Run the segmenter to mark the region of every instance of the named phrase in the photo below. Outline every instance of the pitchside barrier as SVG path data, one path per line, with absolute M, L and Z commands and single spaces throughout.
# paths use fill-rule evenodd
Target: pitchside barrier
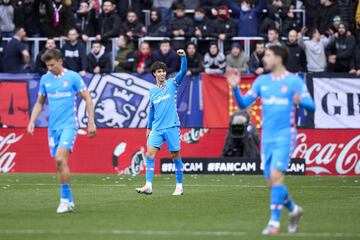
M 144 150 L 146 146 L 145 133 L 147 114 L 147 107 L 149 103 L 148 90 L 155 85 L 151 74 L 137 75 L 117 73 L 106 75 L 88 75 L 84 78 L 95 106 L 95 121 L 98 128 L 98 135 L 93 141 L 86 138 L 84 130 L 79 131 L 79 135 L 75 150 L 71 158 L 71 167 L 74 172 L 85 173 L 121 173 L 138 174 L 144 170 Z M 306 175 L 360 175 L 360 161 L 359 157 L 360 141 L 360 80 L 350 75 L 319 74 L 306 76 L 307 84 L 315 100 L 317 111 L 311 115 L 301 109 L 297 110 L 297 124 L 301 127 L 307 126 L 311 128 L 299 130 L 297 146 L 292 157 L 305 159 Z M 0 172 L 54 172 L 54 162 L 50 160 L 47 139 L 47 105 L 36 123 L 37 128 L 34 138 L 27 135 L 25 129 L 30 117 L 30 112 L 36 101 L 40 76 L 29 74 L 0 74 L 0 126 L 5 127 L 0 129 Z M 197 159 L 203 158 L 218 159 L 221 155 L 231 114 L 238 109 L 231 92 L 223 76 L 202 74 L 201 76 L 187 77 L 178 90 L 177 105 L 182 128 L 182 157 Z M 253 123 L 261 130 L 261 110 L 260 101 L 256 101 L 249 111 Z M 77 114 L 81 128 L 85 128 L 87 121 L 84 103 L 78 100 L 79 110 Z M 242 92 L 246 92 L 251 86 L 255 76 L 244 76 L 240 87 Z M 156 173 L 160 173 L 160 159 L 170 157 L 166 151 L 161 151 L 157 160 Z M 217 163 L 210 166 L 223 166 Z

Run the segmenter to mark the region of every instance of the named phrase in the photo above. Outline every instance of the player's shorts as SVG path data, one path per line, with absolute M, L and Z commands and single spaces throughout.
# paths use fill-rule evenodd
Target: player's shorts
M 73 128 L 68 128 L 70 129 L 53 130 L 49 130 L 48 133 L 48 139 L 51 157 L 55 157 L 57 149 L 60 146 L 67 149 L 71 152 L 72 152 L 75 142 L 77 134 L 77 130 Z
M 148 138 L 147 143 L 148 146 L 152 146 L 160 149 L 162 146 L 165 140 L 168 146 L 168 150 L 172 152 L 176 152 L 180 150 L 181 146 L 180 145 L 180 128 L 178 127 L 171 127 L 173 128 L 169 128 L 158 130 L 152 130 Z
M 278 142 L 270 143 L 264 143 L 262 146 L 261 152 L 261 157 L 264 174 L 264 175 L 268 180 L 270 177 L 270 173 L 271 169 L 274 169 L 286 172 L 294 146 L 289 140 L 288 142 L 280 141 Z

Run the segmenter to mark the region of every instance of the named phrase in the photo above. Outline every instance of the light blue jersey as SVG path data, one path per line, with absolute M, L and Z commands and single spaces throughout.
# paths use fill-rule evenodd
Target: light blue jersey
M 52 73 L 48 72 L 47 74 L 43 75 L 40 81 L 39 94 L 47 97 L 48 101 L 49 111 L 49 118 L 48 125 L 49 131 L 54 131 L 71 128 L 76 129 L 78 128 L 77 111 L 77 93 L 86 90 L 86 86 L 84 82 L 78 73 L 65 69 L 64 68 L 64 72 L 58 76 L 54 76 Z
M 176 102 L 177 94 L 177 90 L 182 80 L 186 73 L 187 69 L 187 61 L 186 56 L 181 56 L 181 68 L 177 75 L 173 78 L 168 79 L 163 85 L 154 87 L 150 91 L 150 102 L 149 106 L 148 127 L 155 131 L 180 126 L 180 123 L 177 111 L 177 106 Z

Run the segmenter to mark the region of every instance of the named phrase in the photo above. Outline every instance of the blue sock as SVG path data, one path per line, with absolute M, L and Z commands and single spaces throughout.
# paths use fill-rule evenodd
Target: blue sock
M 146 182 L 148 182 L 152 183 L 154 174 L 154 168 L 155 166 L 154 159 L 150 158 L 147 158 L 146 163 Z
M 179 158 L 175 160 L 174 159 L 175 167 L 176 183 L 178 184 L 182 184 L 183 182 L 183 163 L 181 158 Z
M 281 214 L 286 195 L 286 187 L 283 185 L 277 185 L 271 187 L 271 207 L 270 205 L 271 211 L 271 217 L 270 221 L 275 222 L 280 222 Z
M 291 197 L 288 191 L 287 187 L 285 187 L 286 193 L 285 198 L 284 205 L 290 213 L 291 212 L 294 210 L 295 204 L 295 203 Z
M 73 202 L 73 199 L 71 189 L 69 184 L 67 183 L 63 184 L 60 185 L 61 198 L 63 199 L 67 199 L 70 201 L 68 202 Z

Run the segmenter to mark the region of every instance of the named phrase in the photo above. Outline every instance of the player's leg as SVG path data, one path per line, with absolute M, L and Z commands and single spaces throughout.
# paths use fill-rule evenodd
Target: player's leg
M 179 127 L 173 127 L 164 130 L 164 135 L 163 133 L 164 138 L 167 143 L 168 147 L 168 149 L 171 153 L 175 166 L 176 183 L 176 187 L 174 192 L 173 195 L 183 195 L 183 163 L 180 154 L 181 145 L 180 140 L 180 136 L 181 132 Z
M 155 165 L 155 158 L 158 152 L 162 145 L 164 140 L 161 134 L 161 132 L 157 131 L 151 131 L 147 141 L 146 163 L 146 183 L 144 187 L 140 188 L 136 188 L 137 193 L 145 194 L 149 195 L 152 194 L 152 185 L 154 173 Z

